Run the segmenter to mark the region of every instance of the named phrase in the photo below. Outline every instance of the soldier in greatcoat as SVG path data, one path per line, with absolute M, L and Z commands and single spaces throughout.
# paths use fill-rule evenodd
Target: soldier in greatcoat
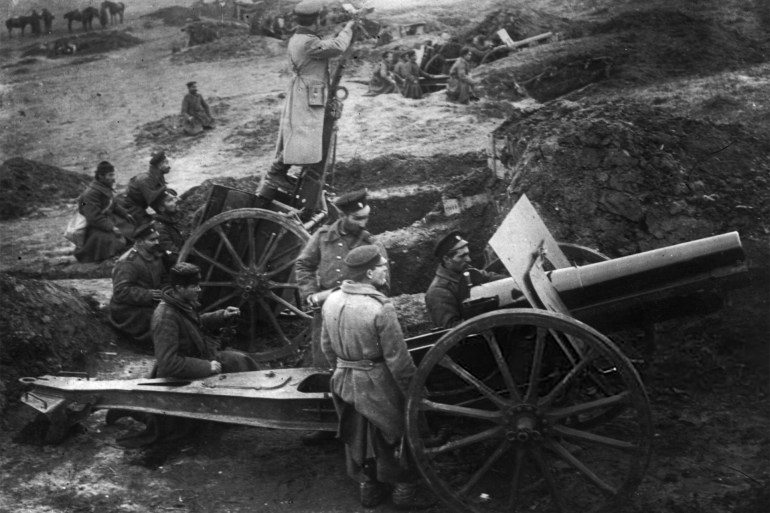
M 189 135 L 195 135 L 202 132 L 205 129 L 214 129 L 214 120 L 212 116 L 208 105 L 201 94 L 198 93 L 197 84 L 194 80 L 187 83 L 188 92 L 183 99 L 181 111 L 184 132 Z
M 113 293 L 109 305 L 109 318 L 112 325 L 138 342 L 148 344 L 152 341 L 150 322 L 154 310 L 161 298 L 161 287 L 166 274 L 159 250 L 159 234 L 150 223 L 136 229 L 134 236 L 135 242 L 133 247 L 119 258 L 112 272 Z
M 259 192 L 262 196 L 271 197 L 273 191 L 278 188 L 291 191 L 292 185 L 287 178 L 287 173 L 293 164 L 303 166 L 321 163 L 323 148 L 322 139 L 325 115 L 325 107 L 328 97 L 330 82 L 329 59 L 339 56 L 349 47 L 352 38 L 354 21 L 348 22 L 336 37 L 322 40 L 316 32 L 320 25 L 320 14 L 325 2 L 321 0 L 302 0 L 294 9 L 298 27 L 288 43 L 288 57 L 294 73 L 287 91 L 281 119 L 276 151 L 276 158 L 263 182 Z
M 78 210 L 86 219 L 86 228 L 85 241 L 82 247 L 76 249 L 74 255 L 79 262 L 98 262 L 111 258 L 125 250 L 127 243 L 115 221 L 115 216 L 121 217 L 129 223 L 134 223 L 133 217 L 114 201 L 115 167 L 107 161 L 102 161 L 97 166 L 94 180 L 78 199 Z
M 376 245 L 364 245 L 354 249 L 344 258 L 352 279 L 343 282 L 341 289 L 331 294 L 323 306 L 322 350 L 334 372 L 331 379 L 332 396 L 339 418 L 338 435 L 346 446 L 346 462 L 349 475 L 360 484 L 360 500 L 363 507 L 376 507 L 384 498 L 388 490 L 385 483 L 393 487 L 392 499 L 395 507 L 401 509 L 417 509 L 429 507 L 436 502 L 433 498 L 418 492 L 416 470 L 406 454 L 396 457 L 405 429 L 404 417 L 407 393 L 416 368 L 407 348 L 394 306 L 381 290 L 388 283 L 388 262 Z
M 137 225 L 143 225 L 153 221 L 151 216 L 146 209 L 167 190 L 165 175 L 170 172 L 171 167 L 165 152 L 161 151 L 156 153 L 151 157 L 148 171 L 130 178 L 124 201 L 125 209 L 136 219 Z
M 301 297 L 315 313 L 311 325 L 311 367 L 326 367 L 327 363 L 320 346 L 322 318 L 320 308 L 328 295 L 335 289 L 340 287 L 347 274 L 347 269 L 343 260 L 351 250 L 359 246 L 375 244 L 380 249 L 383 256 L 387 258 L 387 251 L 366 229 L 371 209 L 367 202 L 367 190 L 360 190 L 340 196 L 334 203 L 341 213 L 341 217 L 330 225 L 324 225 L 311 236 L 295 263 L 295 274 Z M 327 432 L 320 431 L 303 437 L 303 443 L 313 443 L 327 438 Z
M 425 299 L 428 312 L 435 326 L 439 328 L 449 328 L 463 322 L 462 302 L 469 297 L 470 287 L 506 278 L 505 275 L 494 273 L 472 268 L 468 244 L 459 231 L 453 231 L 440 238 L 435 247 L 434 254 L 440 262 L 436 269 L 434 278 L 426 292 Z
M 180 198 L 167 190 L 151 205 L 156 212 L 154 219 L 154 227 L 158 231 L 160 247 L 165 266 L 170 270 L 173 265 L 177 262 L 180 251 L 185 241 L 185 236 L 182 231 L 178 204 Z

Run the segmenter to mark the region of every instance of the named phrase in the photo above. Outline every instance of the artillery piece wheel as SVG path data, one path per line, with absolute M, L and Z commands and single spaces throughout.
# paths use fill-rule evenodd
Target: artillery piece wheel
M 539 511 L 568 512 L 611 511 L 632 494 L 641 481 L 650 459 L 652 428 L 648 398 L 635 368 L 610 340 L 583 323 L 562 314 L 542 310 L 512 309 L 490 312 L 470 319 L 443 336 L 421 361 L 407 397 L 407 438 L 419 471 L 437 495 L 456 512 Z M 461 389 L 460 383 L 473 387 L 452 398 L 434 392 L 444 389 Z M 487 379 L 491 367 L 500 371 L 494 380 Z M 436 431 L 449 434 L 441 438 L 430 435 Z M 463 354 L 475 354 L 472 364 Z
M 201 296 L 202 312 L 209 312 L 228 306 L 238 306 L 242 311 L 237 327 L 237 334 L 253 357 L 260 362 L 270 362 L 298 355 L 302 345 L 309 340 L 311 316 L 302 310 L 297 286 L 293 276 L 293 264 L 310 236 L 300 223 L 282 214 L 259 208 L 243 208 L 224 212 L 209 219 L 195 230 L 180 251 L 179 262 L 190 262 L 200 266 L 202 271 Z

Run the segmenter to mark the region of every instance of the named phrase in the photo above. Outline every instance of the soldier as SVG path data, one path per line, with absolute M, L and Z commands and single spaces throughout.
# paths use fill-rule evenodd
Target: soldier
M 360 484 L 360 502 L 366 508 L 376 507 L 384 498 L 387 491 L 384 482 L 393 486 L 392 501 L 397 509 L 420 509 L 429 507 L 436 502 L 433 498 L 418 492 L 416 472 L 407 454 L 396 455 L 403 437 L 406 396 L 416 369 L 407 348 L 394 306 L 381 291 L 388 283 L 388 262 L 377 245 L 364 245 L 353 249 L 344 260 L 349 269 L 350 280 L 344 281 L 340 290 L 331 294 L 323 307 L 322 350 L 330 365 L 335 368 L 331 381 L 332 395 L 339 419 L 338 435 L 346 445 L 346 462 L 349 475 Z
M 151 157 L 149 170 L 145 173 L 130 178 L 124 201 L 126 210 L 134 217 L 138 225 L 146 224 L 152 221 L 151 215 L 145 210 L 167 190 L 165 175 L 169 173 L 171 169 L 166 153 L 162 151 L 156 153 Z
M 302 0 L 294 9 L 298 27 L 288 43 L 288 55 L 294 75 L 289 85 L 281 119 L 276 151 L 276 158 L 263 182 L 258 194 L 271 199 L 276 189 L 292 190 L 293 184 L 289 181 L 287 174 L 292 165 L 313 165 L 321 163 L 323 150 L 322 138 L 325 116 L 325 108 L 330 84 L 329 59 L 341 55 L 351 43 L 354 21 L 349 21 L 335 38 L 322 40 L 317 33 L 320 21 L 319 16 L 324 5 L 324 0 Z
M 165 269 L 160 255 L 159 234 L 149 222 L 138 228 L 134 233 L 135 242 L 133 247 L 119 258 L 112 272 L 113 293 L 109 306 L 109 316 L 111 324 L 117 329 L 141 343 L 151 343 L 150 324 L 153 312 L 161 297 L 161 284 L 165 277 Z
M 181 111 L 184 132 L 188 135 L 195 135 L 200 133 L 205 129 L 214 129 L 214 120 L 212 116 L 208 105 L 197 89 L 197 84 L 195 81 L 187 82 L 188 94 L 184 95 Z
M 179 197 L 169 191 L 165 191 L 152 205 L 152 209 L 156 211 L 154 218 L 154 225 L 159 234 L 159 243 L 166 269 L 170 269 L 177 261 L 181 247 L 184 245 L 185 239 L 180 226 L 179 209 L 178 205 Z
M 459 231 L 453 231 L 441 238 L 435 246 L 434 255 L 440 262 L 436 270 L 434 278 L 427 291 L 425 297 L 426 305 L 430 316 L 435 326 L 439 328 L 450 328 L 463 321 L 462 308 L 462 303 L 469 295 L 469 287 L 505 278 L 507 277 L 500 274 L 483 271 L 470 267 L 471 261 L 467 242 Z
M 221 373 L 254 371 L 259 369 L 255 361 L 244 353 L 236 351 L 220 351 L 216 342 L 201 331 L 203 327 L 212 328 L 240 315 L 240 310 L 233 306 L 200 315 L 197 311 L 201 277 L 199 267 L 188 263 L 181 263 L 173 266 L 170 272 L 170 286 L 163 289 L 160 302 L 152 317 L 152 333 L 157 365 L 155 377 L 164 377 L 184 379 L 198 379 Z
M 459 57 L 453 64 L 449 72 L 449 78 L 447 84 L 446 94 L 449 101 L 467 105 L 471 100 L 477 100 L 474 90 L 476 83 L 469 75 L 473 54 L 470 48 L 463 48 Z
M 295 273 L 301 296 L 315 312 L 312 322 L 311 349 L 311 366 L 326 367 L 327 363 L 320 349 L 320 339 L 322 319 L 320 308 L 328 295 L 342 284 L 347 272 L 343 260 L 352 249 L 364 245 L 376 244 L 386 259 L 387 253 L 384 247 L 376 241 L 366 229 L 371 209 L 367 202 L 367 193 L 365 189 L 340 196 L 334 203 L 341 212 L 341 218 L 330 225 L 323 226 L 313 234 L 299 256 L 295 265 Z M 303 441 L 308 444 L 330 438 L 328 432 L 319 431 L 303 437 Z
M 126 241 L 115 221 L 114 215 L 124 218 L 129 224 L 134 222 L 133 217 L 114 201 L 115 167 L 107 161 L 102 161 L 97 166 L 95 173 L 95 179 L 78 199 L 78 210 L 86 219 L 86 226 L 85 241 L 82 247 L 76 249 L 74 255 L 79 262 L 98 262 L 111 258 L 125 250 Z

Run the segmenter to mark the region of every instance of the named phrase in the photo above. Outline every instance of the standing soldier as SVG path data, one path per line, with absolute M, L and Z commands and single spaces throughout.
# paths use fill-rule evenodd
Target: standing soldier
M 343 282 L 341 289 L 330 295 L 323 308 L 322 348 L 329 364 L 335 368 L 331 381 L 332 395 L 339 418 L 338 434 L 346 446 L 346 462 L 349 475 L 360 484 L 360 502 L 366 508 L 376 507 L 384 498 L 387 491 L 385 483 L 393 486 L 392 501 L 397 509 L 420 509 L 429 507 L 436 502 L 433 498 L 418 492 L 416 471 L 407 454 L 396 455 L 405 432 L 404 418 L 407 392 L 416 369 L 407 348 L 394 306 L 381 290 L 388 283 L 388 262 L 376 245 L 366 245 L 352 249 L 345 259 L 351 279 Z
M 319 165 L 322 160 L 324 119 L 330 84 L 329 59 L 340 56 L 349 46 L 352 38 L 354 21 L 349 21 L 336 37 L 322 40 L 316 32 L 320 25 L 320 14 L 324 5 L 323 0 L 302 0 L 294 9 L 298 27 L 288 43 L 288 55 L 294 75 L 289 85 L 282 114 L 276 151 L 276 157 L 257 194 L 270 199 L 277 188 L 291 191 L 293 186 L 287 177 L 288 170 L 294 165 Z
M 506 276 L 476 269 L 471 267 L 471 260 L 467 242 L 459 231 L 453 231 L 441 238 L 436 245 L 434 254 L 440 262 L 435 272 L 435 276 L 426 293 L 425 299 L 428 312 L 436 328 L 449 328 L 463 322 L 462 307 L 462 302 L 469 297 L 470 287 L 506 278 Z
M 187 82 L 188 94 L 184 95 L 181 111 L 184 132 L 189 135 L 195 135 L 202 132 L 205 129 L 214 129 L 214 120 L 212 116 L 208 105 L 197 89 L 197 84 L 195 81 Z
M 301 296 L 315 312 L 312 322 L 311 352 L 312 358 L 311 366 L 320 367 L 327 367 L 327 363 L 320 348 L 320 340 L 322 320 L 320 308 L 328 295 L 335 289 L 340 287 L 346 277 L 347 269 L 343 261 L 350 251 L 358 246 L 375 244 L 380 250 L 383 257 L 387 258 L 387 252 L 366 229 L 371 208 L 367 203 L 367 193 L 365 189 L 343 195 L 334 202 L 342 215 L 336 222 L 322 227 L 313 234 L 299 256 L 295 266 L 295 273 Z M 329 438 L 329 432 L 318 431 L 302 438 L 305 443 L 312 443 Z

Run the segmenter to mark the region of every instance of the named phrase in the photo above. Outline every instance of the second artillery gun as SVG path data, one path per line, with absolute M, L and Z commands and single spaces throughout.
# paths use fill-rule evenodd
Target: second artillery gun
M 430 332 L 406 340 L 418 368 L 407 398 L 405 438 L 418 469 L 433 491 L 455 512 L 549 511 L 562 512 L 616 511 L 631 497 L 643 478 L 651 455 L 653 428 L 648 396 L 636 368 L 611 339 L 595 329 L 597 325 L 610 332 L 694 313 L 704 313 L 721 307 L 727 290 L 747 284 L 747 266 L 738 233 L 729 233 L 617 259 L 575 266 L 555 241 L 525 195 L 516 204 L 489 243 L 509 272 L 510 278 L 472 288 L 463 308 L 467 319 L 452 329 Z M 27 389 L 21 400 L 44 414 L 50 422 L 48 441 L 55 442 L 67 433 L 68 427 L 98 409 L 119 409 L 279 429 L 336 429 L 336 418 L 329 391 L 329 370 L 291 368 L 214 376 L 203 380 L 153 379 L 102 381 L 79 377 L 21 378 Z M 602 261 L 600 254 L 572 249 L 571 254 Z

